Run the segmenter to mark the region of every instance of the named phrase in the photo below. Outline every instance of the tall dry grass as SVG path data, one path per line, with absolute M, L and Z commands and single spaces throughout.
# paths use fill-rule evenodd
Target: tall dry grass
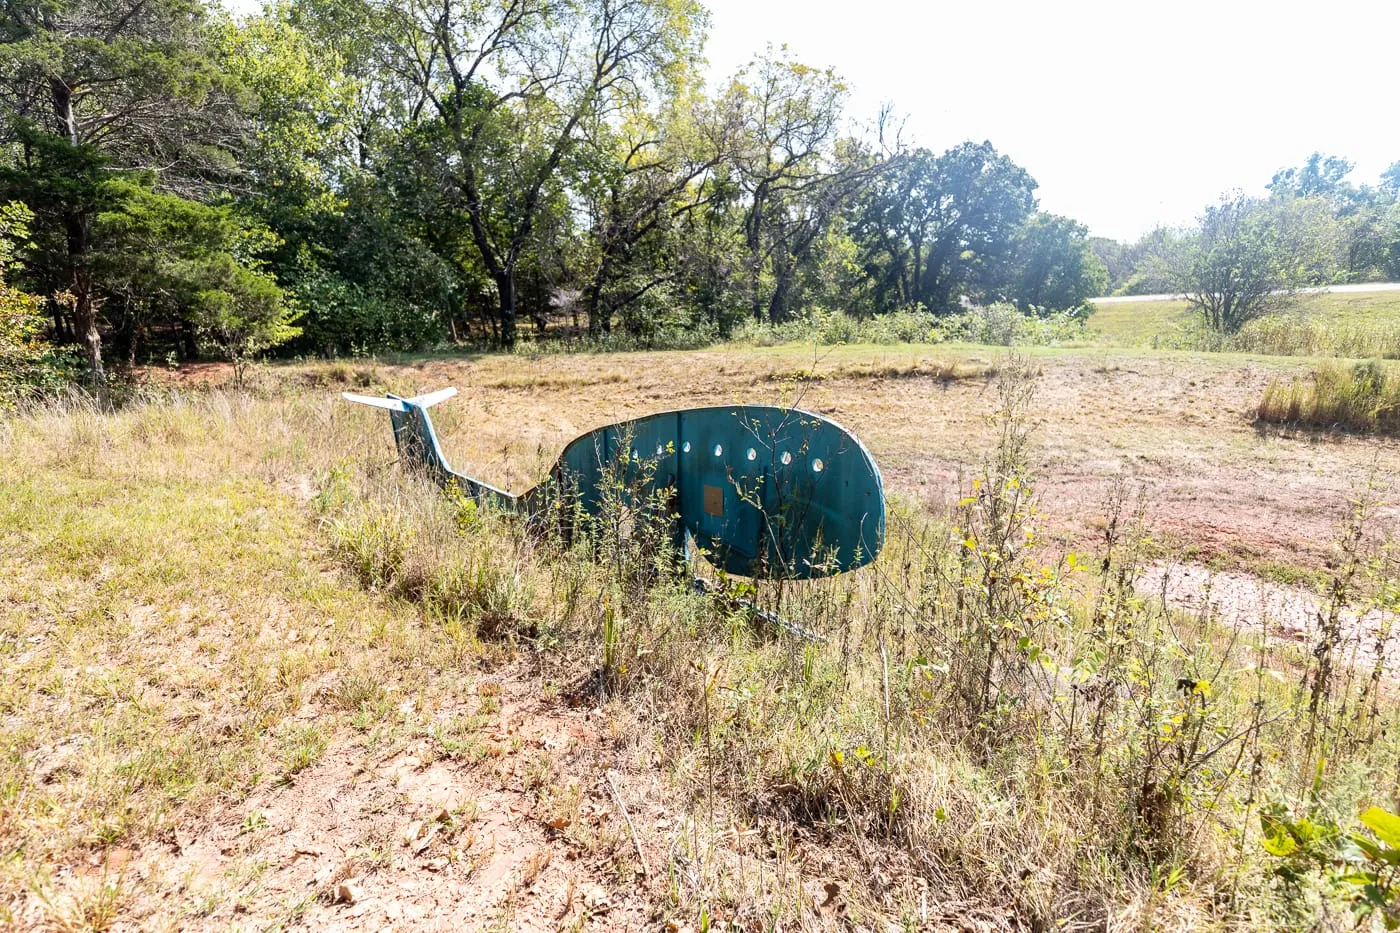
M 1260 809 L 1281 807 L 1351 825 L 1364 805 L 1393 803 L 1400 739 L 1384 641 L 1357 666 L 1364 630 L 1341 623 L 1357 607 L 1400 612 L 1400 567 L 1368 497 L 1345 510 L 1316 644 L 1299 647 L 1204 614 L 1171 612 L 1137 585 L 1146 553 L 1157 553 L 1141 518 L 1151 499 L 1122 488 L 1103 505 L 1103 536 L 1088 553 L 1067 553 L 1040 538 L 1041 504 L 1031 469 L 1033 376 L 1015 363 L 1002 367 L 992 419 L 997 441 L 952 507 L 941 513 L 895 504 L 886 551 L 871 568 L 803 584 L 712 579 L 705 593 L 666 551 L 663 534 L 618 503 L 607 521 L 567 540 L 545 525 L 484 511 L 399 472 L 381 416 L 295 393 L 165 395 L 112 414 L 73 404 L 0 422 L 0 466 L 8 480 L 0 530 L 47 544 L 24 552 L 30 578 L 6 591 L 31 601 L 57 586 L 91 611 L 67 622 L 30 614 L 0 648 L 32 638 L 29 626 L 60 625 L 66 637 L 20 664 L 10 652 L 0 703 L 10 757 L 0 760 L 0 835 L 10 851 L 68 853 L 93 838 L 139 840 L 175 811 L 312 763 L 332 729 L 408 729 L 395 712 L 404 697 L 433 697 L 486 658 L 520 654 L 575 700 L 602 706 L 630 742 L 667 766 L 690 814 L 665 871 L 697 921 L 761 899 L 774 929 L 821 923 L 783 869 L 804 844 L 819 844 L 848 887 L 854 922 L 925 923 L 931 902 L 1002 905 L 1006 924 L 1031 929 L 1321 929 L 1348 912 L 1343 895 L 1321 875 L 1284 880 L 1261 843 Z M 100 718 L 111 724 L 89 767 L 53 786 L 35 786 L 26 757 Z M 328 635 L 296 643 L 268 635 L 264 607 L 295 593 L 298 629 L 329 618 Z M 745 872 L 720 860 L 718 839 L 757 830 L 772 856 Z M 110 686 L 143 671 L 187 671 L 160 705 Z M 112 561 L 127 575 L 116 594 L 81 596 L 84 580 Z M 329 698 L 316 736 L 289 725 L 291 713 L 317 697 Z M 198 629 L 234 606 L 230 647 Z M 307 555 L 326 553 L 348 573 L 328 580 Z M 204 638 L 212 659 L 192 668 L 184 650 Z M 135 781 L 119 765 L 132 753 L 148 763 Z
M 1266 389 L 1257 409 L 1257 418 L 1263 422 L 1307 426 L 1333 430 L 1394 433 L 1400 432 L 1400 375 L 1377 360 L 1349 365 L 1325 362 L 1307 377 L 1273 380 Z
M 447 615 L 484 637 L 529 645 L 549 668 L 572 671 L 578 689 L 619 711 L 633 735 L 667 762 L 700 817 L 733 810 L 778 838 L 819 837 L 871 884 L 867 897 L 914 923 L 928 898 L 1002 903 L 1026 928 L 1267 928 L 1311 922 L 1344 902 L 1322 877 L 1304 880 L 1305 895 L 1283 884 L 1261 842 L 1260 808 L 1304 809 L 1348 825 L 1366 804 L 1390 802 L 1397 745 L 1385 644 L 1364 669 L 1351 661 L 1365 632 L 1337 624 L 1323 629 L 1312 652 L 1266 637 L 1262 628 L 1222 625 L 1213 615 L 1171 612 L 1136 584 L 1151 544 L 1140 516 L 1149 503 L 1122 490 L 1104 505 L 1104 536 L 1092 553 L 1061 553 L 1038 538 L 1040 503 L 1030 471 L 1032 378 L 1013 364 L 1002 373 L 994 421 L 998 442 L 958 503 L 944 515 L 897 507 L 886 552 L 871 569 L 806 584 L 724 581 L 713 593 L 697 593 L 685 568 L 655 559 L 664 541 L 619 521 L 567 542 L 529 531 L 510 517 L 467 517 L 451 496 L 405 510 L 389 476 L 341 476 L 327 516 L 339 549 L 355 567 L 393 557 L 361 578 L 414 595 L 438 615 L 439 593 L 453 593 Z M 1337 569 L 1318 605 L 1333 620 L 1361 605 L 1394 614 L 1400 569 L 1384 536 L 1339 534 Z M 736 897 L 730 878 L 687 890 L 702 903 Z M 706 848 L 701 838 L 677 856 L 693 874 Z M 1372 509 L 1357 506 L 1342 529 L 1376 520 Z M 781 922 L 802 923 L 801 907 L 775 907 Z M 788 635 L 764 623 L 773 613 L 786 619 Z
M 1298 315 L 1272 315 L 1248 323 L 1239 332 L 1228 339 L 1226 346 L 1230 351 L 1290 356 L 1336 357 L 1347 359 L 1400 359 L 1400 321 L 1359 319 L 1355 320 L 1328 320 Z

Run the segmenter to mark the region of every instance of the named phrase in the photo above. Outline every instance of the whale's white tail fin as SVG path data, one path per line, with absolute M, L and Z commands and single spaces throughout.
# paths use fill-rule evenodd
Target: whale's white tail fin
M 424 470 L 439 482 L 446 482 L 453 474 L 443 455 L 427 412 L 428 408 L 457 394 L 457 388 L 450 387 L 419 396 L 404 398 L 390 394 L 382 398 L 345 393 L 341 395 L 348 401 L 389 410 L 397 448 L 403 461 L 412 468 Z
M 452 470 L 444 457 L 427 409 L 457 394 L 457 389 L 450 387 L 419 396 L 404 398 L 390 394 L 382 398 L 345 393 L 341 395 L 348 401 L 388 410 L 401 462 L 408 468 L 424 472 L 440 484 L 455 483 L 461 490 L 481 504 L 489 502 L 498 508 L 519 508 L 520 498 L 488 484 Z
M 428 408 L 456 395 L 458 390 L 454 387 L 449 387 L 434 392 L 405 399 L 390 394 L 383 398 L 366 396 L 349 393 L 342 393 L 342 397 L 349 401 L 399 412 L 408 412 L 412 406 L 422 409 Z

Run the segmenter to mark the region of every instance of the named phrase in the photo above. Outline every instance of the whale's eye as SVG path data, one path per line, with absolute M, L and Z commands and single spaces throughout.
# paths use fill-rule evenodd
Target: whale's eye
M 757 454 L 756 449 L 751 447 L 747 450 L 746 457 L 749 461 L 755 461 Z
M 783 465 L 787 465 L 791 464 L 792 460 L 791 452 L 785 450 L 781 456 L 781 462 Z
M 637 449 L 633 448 L 631 452 L 631 460 L 635 461 L 639 459 L 639 455 Z
M 691 452 L 692 447 L 691 442 L 687 441 L 682 444 L 682 452 L 687 453 Z
M 664 445 L 658 444 L 655 452 L 657 457 L 662 457 L 664 450 Z
M 713 450 L 714 456 L 718 457 L 723 454 L 723 448 L 721 444 L 716 444 Z
M 813 472 L 818 473 L 822 472 L 824 469 L 824 462 L 819 458 L 815 458 L 812 463 L 812 468 Z

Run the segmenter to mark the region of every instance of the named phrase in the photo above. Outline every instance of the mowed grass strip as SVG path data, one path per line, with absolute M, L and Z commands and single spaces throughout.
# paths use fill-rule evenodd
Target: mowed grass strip
M 1158 301 L 1129 301 L 1097 304 L 1088 320 L 1088 329 L 1111 339 L 1129 344 L 1150 341 L 1153 336 L 1164 334 L 1189 322 L 1191 318 L 1189 306 L 1185 300 L 1174 299 Z

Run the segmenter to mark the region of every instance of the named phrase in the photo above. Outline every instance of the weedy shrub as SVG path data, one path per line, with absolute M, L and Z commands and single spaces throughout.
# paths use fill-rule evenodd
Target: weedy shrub
M 1321 364 L 1309 377 L 1271 380 L 1257 409 L 1259 421 L 1365 432 L 1400 432 L 1400 375 L 1391 372 L 1380 361 L 1365 361 L 1347 366 L 1330 362 Z
M 425 478 L 412 476 L 379 483 L 355 485 L 349 472 L 338 468 L 328 475 L 317 500 L 329 538 L 339 555 L 365 585 L 417 603 L 429 617 L 447 626 L 454 635 L 470 640 L 480 634 L 492 637 L 532 636 L 536 628 L 534 579 L 520 572 L 521 565 L 530 563 L 530 541 L 510 527 L 513 517 L 480 510 L 454 486 L 441 493 Z
M 1311 919 L 1299 907 L 1304 902 L 1302 893 L 1308 881 L 1316 883 L 1336 899 L 1349 906 L 1357 927 L 1374 918 L 1388 930 L 1400 929 L 1400 816 L 1373 805 L 1356 817 L 1361 826 L 1353 830 L 1324 815 L 1293 815 L 1282 805 L 1272 805 L 1261 810 L 1262 848 L 1277 860 L 1272 873 L 1285 890 L 1294 897 L 1290 901 L 1293 922 L 1307 925 Z
M 592 335 L 585 332 L 576 336 L 558 337 L 548 334 L 529 340 L 520 340 L 510 352 L 529 358 L 535 358 L 564 353 L 598 353 L 667 350 L 687 350 L 702 349 L 720 342 L 719 329 L 714 323 L 706 321 L 687 322 L 670 321 L 632 329 L 619 328 L 605 334 Z
M 1063 312 L 1042 316 L 1028 314 L 1010 304 L 996 303 L 986 306 L 978 306 L 956 315 L 938 320 L 940 339 L 1003 346 L 1017 346 L 1052 345 L 1085 339 L 1087 334 L 1083 315 L 1078 311 Z
M 722 645 L 697 645 L 692 665 L 638 706 L 673 726 L 679 773 L 691 775 L 699 799 L 718 793 L 761 816 L 814 825 L 867 856 L 875 872 L 890 845 L 913 855 L 942 886 L 1011 903 L 1030 925 L 1109 922 L 1131 890 L 1143 891 L 1136 922 L 1149 926 L 1155 903 L 1193 880 L 1217 917 L 1286 916 L 1297 898 L 1281 891 L 1243 892 L 1227 880 L 1261 870 L 1255 819 L 1262 801 L 1297 800 L 1308 792 L 1304 776 L 1321 761 L 1333 808 L 1371 800 L 1390 785 L 1383 760 L 1395 747 L 1381 729 L 1396 713 L 1382 696 L 1380 668 L 1356 672 L 1343 660 L 1363 636 L 1338 623 L 1310 655 L 1270 644 L 1252 630 L 1222 626 L 1211 615 L 1170 612 L 1135 585 L 1148 545 L 1141 519 L 1145 503 L 1120 489 L 1107 503 L 1103 538 L 1093 555 L 1054 554 L 1037 536 L 1039 502 L 1029 470 L 1031 375 L 1013 364 L 1002 375 L 994 420 L 999 441 L 959 502 L 943 517 L 897 509 L 885 555 L 870 573 L 805 584 L 756 583 L 753 598 L 817 639 L 764 641 L 750 630 Z M 1341 608 L 1393 596 L 1400 571 L 1347 520 L 1323 605 Z M 1337 905 L 1344 896 L 1313 878 L 1307 896 Z
M 1272 315 L 1250 322 L 1228 340 L 1228 348 L 1233 351 L 1280 355 L 1311 356 L 1330 356 L 1348 358 L 1400 359 L 1400 323 L 1380 321 L 1328 321 L 1290 315 Z

